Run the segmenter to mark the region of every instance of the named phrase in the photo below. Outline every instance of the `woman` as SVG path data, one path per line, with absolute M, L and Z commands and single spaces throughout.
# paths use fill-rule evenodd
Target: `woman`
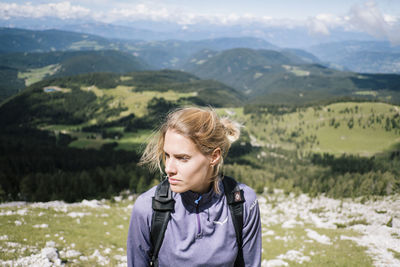
M 252 189 L 243 184 L 238 184 L 243 193 L 245 201 L 243 205 L 243 219 L 241 252 L 239 249 L 234 225 L 235 221 L 230 211 L 222 182 L 223 176 L 218 173 L 232 142 L 238 139 L 240 132 L 238 125 L 226 118 L 220 119 L 213 109 L 189 108 L 183 108 L 170 113 L 165 122 L 147 146 L 141 160 L 141 164 L 149 164 L 152 169 L 164 169 L 167 176 L 175 203 L 167 225 L 156 265 L 163 266 L 234 266 L 239 253 L 244 261 L 244 266 L 260 266 L 261 256 L 261 227 L 259 210 L 256 195 Z M 151 255 L 153 251 L 152 238 L 150 232 L 153 214 L 152 199 L 155 194 L 156 186 L 138 197 L 133 208 L 128 235 L 127 246 L 128 266 L 150 266 Z

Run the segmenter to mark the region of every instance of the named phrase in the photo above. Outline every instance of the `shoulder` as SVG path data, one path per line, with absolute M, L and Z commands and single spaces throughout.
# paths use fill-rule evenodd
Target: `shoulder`
M 152 197 L 154 196 L 155 192 L 157 186 L 152 187 L 152 188 L 138 196 L 134 204 L 132 212 L 133 214 L 138 215 L 152 214 Z
M 236 181 L 240 189 L 243 190 L 245 202 L 244 205 L 247 208 L 249 208 L 257 204 L 257 196 L 254 190 L 250 187 L 245 184 L 238 182 L 235 178 L 227 176 L 224 176 L 232 180 L 232 179 Z
M 259 220 L 259 216 L 260 214 L 257 195 L 254 190 L 250 187 L 244 184 L 239 183 L 239 187 L 243 190 L 244 194 L 245 201 L 243 205 L 243 215 L 244 227 L 251 225 L 252 225 Z
M 243 190 L 244 193 L 245 203 L 246 208 L 251 209 L 257 204 L 257 196 L 254 190 L 250 187 L 244 184 L 240 183 L 239 184 L 239 188 Z

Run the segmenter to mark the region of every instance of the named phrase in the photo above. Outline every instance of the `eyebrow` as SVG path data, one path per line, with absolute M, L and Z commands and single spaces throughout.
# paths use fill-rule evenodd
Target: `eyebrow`
M 178 157 L 185 157 L 183 156 L 191 157 L 189 154 L 181 153 L 179 154 L 173 154 L 173 156 Z M 164 151 L 165 155 L 170 155 L 170 154 Z

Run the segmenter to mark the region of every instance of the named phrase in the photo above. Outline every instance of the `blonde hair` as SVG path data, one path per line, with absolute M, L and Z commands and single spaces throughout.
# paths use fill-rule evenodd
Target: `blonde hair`
M 149 142 L 146 147 L 139 163 L 141 165 L 148 164 L 152 172 L 158 169 L 163 174 L 162 165 L 165 164 L 165 156 L 163 148 L 164 147 L 165 135 L 168 129 L 171 129 L 193 141 L 201 153 L 208 156 L 212 154 L 215 149 L 221 148 L 221 156 L 220 160 L 214 167 L 212 176 L 213 190 L 219 193 L 218 181 L 219 183 L 219 172 L 223 164 L 223 160 L 226 156 L 232 143 L 238 139 L 240 135 L 240 125 L 226 117 L 220 119 L 213 108 L 186 107 L 177 109 L 168 114 L 165 121 L 161 126 L 151 137 Z

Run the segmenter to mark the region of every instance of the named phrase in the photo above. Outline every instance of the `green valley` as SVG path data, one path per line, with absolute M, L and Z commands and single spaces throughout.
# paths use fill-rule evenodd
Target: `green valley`
M 158 175 L 136 165 L 148 137 L 170 110 L 187 105 L 212 106 L 222 115 L 232 117 L 243 124 L 241 139 L 232 146 L 229 157 L 225 161 L 224 173 L 231 175 L 251 186 L 260 194 L 267 187 L 269 191 L 279 188 L 286 193 L 308 193 L 312 196 L 323 194 L 336 198 L 361 196 L 366 199 L 378 195 L 389 195 L 400 192 L 400 155 L 399 74 L 362 74 L 335 70 L 322 65 L 315 56 L 299 49 L 280 49 L 262 40 L 251 38 L 224 38 L 185 42 L 181 41 L 161 41 L 153 42 L 110 40 L 73 33 L 44 31 L 39 34 L 43 40 L 23 49 L 29 52 L 0 54 L 2 66 L 0 73 L 6 94 L 0 108 L 0 200 L 45 201 L 59 199 L 78 201 L 84 198 L 110 197 L 126 189 L 140 193 L 157 182 Z M 10 37 L 17 33 L 30 40 L 38 41 L 30 32 L 17 31 L 0 32 Z M 61 37 L 56 48 L 45 34 Z M 151 70 L 151 66 L 181 68 L 185 70 Z M 11 49 L 5 40 L 1 43 L 5 50 Z M 35 45 L 46 47 L 41 53 Z

